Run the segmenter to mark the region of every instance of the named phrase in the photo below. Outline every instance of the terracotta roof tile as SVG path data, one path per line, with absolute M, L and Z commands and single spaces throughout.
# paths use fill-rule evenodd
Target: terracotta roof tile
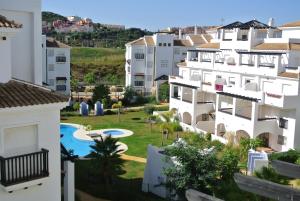
M 127 45 L 145 45 L 146 44 L 143 37 L 141 38 L 140 38 L 131 42 L 127 43 Z
M 206 43 L 206 41 L 204 40 L 202 35 L 189 35 L 190 38 L 194 45 L 198 45 Z
M 61 103 L 66 102 L 68 101 L 68 97 L 64 96 L 65 95 L 58 94 L 48 89 L 38 86 L 27 83 L 21 82 L 16 80 L 12 80 L 6 83 L 0 83 L 0 108 L 25 107 L 24 106 L 40 105 L 44 104 Z
M 199 46 L 198 47 L 198 48 L 202 48 L 213 49 L 219 49 L 220 47 L 220 43 L 205 43 L 207 44 L 203 44 Z
M 174 46 L 180 46 L 191 47 L 192 45 L 189 40 L 181 39 L 177 39 L 179 40 L 174 40 Z
M 278 75 L 282 77 L 294 78 L 299 79 L 299 75 L 300 77 L 299 73 L 285 72 L 283 72 Z
M 155 43 L 152 36 L 144 36 L 145 41 L 148 46 L 155 46 Z
M 212 37 L 210 34 L 202 34 L 202 35 L 207 42 L 209 43 L 211 41 Z
M 14 23 L 16 22 L 8 20 L 5 16 L 0 15 L 0 28 L 22 28 L 22 24 Z
M 296 22 L 291 22 L 283 25 L 280 27 L 300 27 L 300 21 L 294 21 Z
M 253 48 L 255 50 L 299 50 L 300 52 L 300 43 L 262 43 Z
M 62 42 L 56 40 L 53 38 L 47 38 L 46 42 L 46 46 L 48 47 L 61 48 L 70 48 L 70 46 L 66 45 L 67 44 L 61 43 Z
M 180 67 L 187 67 L 187 63 L 185 62 L 180 62 L 182 63 L 177 63 L 177 66 Z

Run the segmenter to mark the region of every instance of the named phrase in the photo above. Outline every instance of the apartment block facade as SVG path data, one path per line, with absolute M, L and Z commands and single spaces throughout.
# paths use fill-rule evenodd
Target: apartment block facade
M 63 94 L 69 96 L 71 91 L 70 86 L 70 47 L 52 38 L 46 38 L 46 36 L 43 36 L 43 83 L 46 87 Z
M 157 33 L 152 36 L 145 36 L 126 45 L 126 62 L 125 66 L 126 76 L 126 86 L 132 86 L 139 94 L 148 95 L 155 94 L 156 89 L 160 83 L 168 81 L 168 75 L 178 75 L 179 71 L 176 65 L 179 62 L 184 60 L 186 56 L 187 50 L 194 49 L 194 46 L 205 43 L 208 43 L 211 38 L 207 35 L 198 35 L 188 36 L 184 39 L 180 36 L 168 33 Z
M 236 22 L 218 28 L 209 32 L 213 38 L 209 43 L 201 45 L 195 50 L 188 51 L 186 61 L 178 64 L 179 68 L 179 76 L 170 76 L 169 81 L 170 85 L 170 108 L 176 111 L 182 125 L 187 129 L 198 132 L 212 133 L 212 139 L 217 139 L 225 143 L 232 139 L 237 143 L 243 138 L 259 138 L 263 141 L 264 146 L 276 151 L 284 151 L 291 149 L 299 148 L 300 144 L 300 107 L 299 103 L 300 41 L 299 32 L 300 26 L 294 24 L 275 28 L 272 18 L 269 23 L 265 24 L 255 20 L 244 23 Z
M 64 108 L 67 104 L 68 99 L 64 96 L 53 92 L 46 88 L 42 87 L 42 46 L 41 23 L 41 0 L 28 0 L 24 1 L 14 0 L 1 0 L 0 5 L 0 58 L 1 62 L 0 67 L 1 71 L 0 76 L 0 181 L 0 200 L 7 201 L 41 200 L 46 201 L 57 201 L 61 200 L 61 176 L 60 153 L 60 109 Z

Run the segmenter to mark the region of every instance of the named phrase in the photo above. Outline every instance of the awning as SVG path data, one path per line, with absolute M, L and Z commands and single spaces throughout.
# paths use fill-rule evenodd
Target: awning
M 249 97 L 236 94 L 229 93 L 225 92 L 217 92 L 217 94 L 221 95 L 228 96 L 236 98 L 245 100 L 253 102 L 259 102 L 260 99 Z
M 56 80 L 64 80 L 64 81 L 68 79 L 65 77 L 56 77 Z
M 153 81 L 166 81 L 170 78 L 166 75 L 162 75 L 158 77 Z
M 178 86 L 186 87 L 187 88 L 198 89 L 198 87 L 193 86 L 180 83 L 175 82 L 171 82 L 170 84 Z

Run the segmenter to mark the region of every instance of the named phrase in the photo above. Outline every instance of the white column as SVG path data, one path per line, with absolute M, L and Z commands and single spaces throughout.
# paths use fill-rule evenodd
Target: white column
M 64 181 L 64 201 L 75 201 L 75 184 L 74 167 L 74 163 L 70 161 L 64 161 L 64 168 L 65 172 Z
M 256 55 L 255 58 L 255 63 L 254 63 L 256 68 L 259 67 L 260 55 Z
M 232 115 L 235 116 L 236 112 L 236 111 L 237 107 L 236 109 L 237 105 L 237 98 L 233 98 L 233 104 Z
M 252 130 L 251 128 L 252 132 L 253 133 L 249 133 L 251 138 L 255 137 L 254 136 L 254 131 L 255 131 L 254 129 L 257 122 L 258 114 L 258 103 L 256 102 L 252 102 L 251 118 Z
M 191 124 L 192 126 L 196 126 L 197 121 L 196 123 L 197 112 L 196 109 L 197 111 L 197 89 L 193 89 L 192 92 L 192 120 Z
M 182 103 L 183 100 L 183 91 L 184 87 L 181 86 L 180 89 L 181 89 L 180 92 L 180 99 Z

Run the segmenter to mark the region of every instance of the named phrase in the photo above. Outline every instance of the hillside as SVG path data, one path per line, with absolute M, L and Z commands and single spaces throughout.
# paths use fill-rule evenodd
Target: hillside
M 124 84 L 125 70 L 124 71 L 125 59 L 125 50 L 121 49 L 111 48 L 79 48 L 75 47 L 71 49 L 71 65 L 72 65 L 71 69 L 73 78 L 77 79 L 82 81 L 85 74 L 92 72 L 96 75 L 97 79 L 104 83 L 115 84 Z
M 67 18 L 63 16 L 52 12 L 44 11 L 42 13 L 42 21 L 44 21 L 51 22 L 51 23 L 56 20 L 67 20 Z

